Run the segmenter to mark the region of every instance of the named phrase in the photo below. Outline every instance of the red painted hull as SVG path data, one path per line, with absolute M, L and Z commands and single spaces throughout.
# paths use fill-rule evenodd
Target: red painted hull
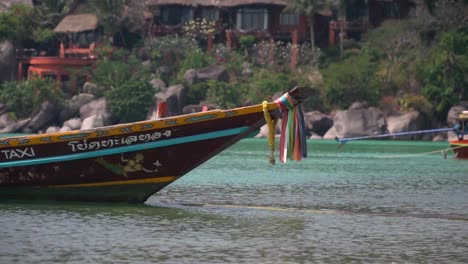
M 452 149 L 453 147 L 453 150 L 457 159 L 468 159 L 468 140 L 464 139 L 466 140 L 454 140 L 450 142 L 451 146 Z
M 75 131 L 5 138 L 0 140 L 0 199 L 35 199 L 116 202 L 144 202 L 147 198 L 227 148 L 258 129 L 265 124 L 264 108 L 274 118 L 280 116 L 277 104 L 269 103 L 265 105 L 257 105 L 227 110 L 216 110 L 166 118 L 112 126 L 83 131 Z M 298 88 L 287 94 L 296 92 L 296 100 L 299 102 L 310 96 L 310 89 Z

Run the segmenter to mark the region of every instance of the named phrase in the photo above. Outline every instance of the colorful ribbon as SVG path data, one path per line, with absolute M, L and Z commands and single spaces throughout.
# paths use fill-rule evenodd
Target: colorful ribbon
M 275 101 L 281 113 L 281 117 L 282 121 L 281 128 L 280 142 L 279 146 L 280 150 L 279 158 L 282 163 L 286 163 L 288 159 L 298 161 L 307 157 L 307 145 L 306 140 L 304 118 L 301 106 L 293 97 L 287 93 Z

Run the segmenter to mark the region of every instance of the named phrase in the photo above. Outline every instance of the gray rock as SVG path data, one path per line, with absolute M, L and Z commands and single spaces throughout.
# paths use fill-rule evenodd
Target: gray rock
M 48 127 L 45 132 L 46 133 L 54 133 L 60 131 L 60 127 L 56 126 L 50 126 L 52 127 Z
M 193 86 L 194 84 L 198 83 L 197 71 L 194 70 L 194 69 L 190 69 L 186 71 L 184 75 L 184 79 L 187 83 L 189 86 Z
M 97 96 L 100 96 L 104 94 L 104 92 L 108 89 L 105 87 L 99 86 L 90 82 L 86 82 L 83 86 L 83 92 L 89 94 Z
M 14 124 L 14 120 L 11 118 L 12 114 L 10 113 L 5 113 L 0 116 L 0 129 L 7 127 L 13 124 Z
M 86 130 L 104 126 L 104 123 L 103 116 L 99 114 L 95 114 L 93 115 L 88 117 L 84 119 L 81 128 L 81 130 Z
M 17 67 L 16 53 L 15 48 L 11 42 L 9 41 L 3 41 L 5 42 L 0 42 L 0 83 L 4 81 L 11 81 L 16 79 L 15 76 Z
M 459 105 L 451 107 L 447 115 L 447 123 L 449 127 L 453 127 L 454 125 L 458 124 L 458 118 L 460 114 L 463 111 L 468 110 L 468 104 L 467 106 L 460 104 L 462 105 Z
M 210 65 L 210 66 L 197 70 L 197 76 L 198 80 L 202 81 L 213 80 L 226 82 L 229 80 L 229 76 L 227 71 L 224 66 L 218 65 Z
M 169 87 L 166 92 L 161 92 L 156 94 L 155 97 L 157 102 L 159 102 L 163 101 L 167 102 L 167 116 L 173 116 L 178 115 L 182 113 L 182 109 L 185 104 L 185 96 L 186 90 L 184 86 L 182 85 L 175 85 Z
M 107 107 L 107 103 L 105 98 L 99 98 L 95 100 L 88 103 L 80 108 L 80 118 L 83 120 L 94 115 L 100 115 L 103 120 L 103 125 L 108 125 L 112 124 L 114 120 L 114 116 L 108 111 Z
M 167 87 L 166 83 L 162 80 L 158 78 L 154 78 L 149 81 L 152 86 L 155 90 L 159 90 L 164 91 Z
M 416 111 L 413 111 L 398 115 L 392 115 L 387 117 L 387 127 L 389 133 L 398 133 L 416 131 L 428 129 L 428 124 L 427 126 L 424 116 L 420 112 Z M 392 139 L 405 140 L 420 140 L 424 138 L 424 134 L 415 134 L 413 135 L 408 135 L 402 136 L 392 137 Z
M 315 133 L 321 136 L 323 136 L 333 125 L 333 119 L 329 116 L 322 113 L 318 111 L 313 111 L 304 114 L 304 119 L 307 132 L 311 133 Z
M 29 128 L 33 131 L 37 131 L 45 127 L 53 120 L 57 117 L 57 106 L 47 101 L 43 103 L 42 103 L 41 107 L 37 114 L 33 116 L 31 121 L 28 125 L 28 129 Z
M 63 132 L 72 131 L 72 129 L 71 128 L 67 126 L 64 126 L 60 128 L 59 132 Z
M 59 115 L 59 121 L 62 122 L 71 118 L 76 117 L 79 113 L 81 107 L 91 102 L 96 98 L 94 95 L 86 93 L 82 93 L 72 97 L 71 99 L 67 100 L 63 108 Z
M 27 119 L 22 120 L 8 126 L 0 130 L 0 133 L 15 133 L 20 131 L 28 125 L 31 120 L 31 118 L 27 118 Z
M 337 132 L 335 127 L 334 126 L 332 127 L 327 131 L 323 137 L 323 139 L 335 139 L 336 136 L 337 138 Z
M 70 130 L 77 130 L 81 128 L 82 124 L 82 120 L 79 118 L 75 118 L 68 120 L 65 123 L 64 121 L 63 127 L 65 127 L 65 126 L 70 128 Z
M 344 111 L 337 111 L 333 121 L 337 136 L 341 138 L 345 138 L 374 135 L 386 133 L 387 129 L 386 121 L 383 114 L 381 110 L 373 107 L 366 109 L 351 109 Z

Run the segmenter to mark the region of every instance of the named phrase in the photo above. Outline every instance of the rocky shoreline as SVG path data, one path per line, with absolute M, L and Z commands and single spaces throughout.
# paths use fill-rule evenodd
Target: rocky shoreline
M 406 132 L 421 130 L 452 127 L 456 124 L 458 115 L 464 110 L 468 110 L 468 101 L 452 107 L 448 113 L 445 124 L 435 124 L 432 119 L 417 111 L 384 113 L 381 109 L 370 107 L 364 102 L 356 102 L 345 110 L 337 110 L 331 113 L 323 113 L 316 111 L 304 113 L 307 133 L 311 139 L 334 139 L 335 137 L 344 138 Z M 0 133 L 47 133 L 89 129 L 116 124 L 117 120 L 107 107 L 106 99 L 101 96 L 105 89 L 87 81 L 80 90 L 82 92 L 70 98 L 60 107 L 49 102 L 45 102 L 27 118 L 19 120 L 14 120 L 15 114 L 9 112 L 4 105 L 0 103 Z M 154 95 L 154 105 L 148 111 L 146 119 L 153 119 L 157 117 L 156 109 L 157 103 L 163 101 L 167 102 L 167 111 L 166 116 L 171 116 L 196 112 L 200 112 L 204 106 L 214 110 L 217 106 L 213 105 L 185 105 L 185 95 L 191 85 L 208 80 L 228 81 L 228 74 L 222 65 L 212 65 L 199 70 L 189 69 L 184 76 L 187 87 L 180 84 L 167 87 L 162 79 L 154 78 L 149 82 L 160 91 Z M 422 140 L 443 141 L 455 139 L 457 135 L 451 132 L 409 135 L 390 139 L 407 140 Z M 267 130 L 264 126 L 256 137 L 267 137 Z M 274 99 L 282 95 L 278 94 Z M 279 133 L 279 126 L 276 131 Z

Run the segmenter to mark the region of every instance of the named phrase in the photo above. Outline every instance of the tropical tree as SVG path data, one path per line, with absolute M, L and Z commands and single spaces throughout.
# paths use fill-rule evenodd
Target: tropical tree
M 315 47 L 315 43 L 314 20 L 314 15 L 319 12 L 324 10 L 332 5 L 332 0 L 294 0 L 292 3 L 292 7 L 294 11 L 307 16 L 309 21 L 310 37 L 312 51 L 313 57 L 312 55 L 312 59 L 316 61 L 315 58 L 316 51 Z
M 124 11 L 126 0 L 92 0 L 90 2 L 91 6 L 95 8 L 100 23 L 103 27 L 104 33 L 107 38 L 108 44 L 113 44 L 115 36 L 118 32 L 122 38 L 121 28 L 125 19 L 122 15 Z

